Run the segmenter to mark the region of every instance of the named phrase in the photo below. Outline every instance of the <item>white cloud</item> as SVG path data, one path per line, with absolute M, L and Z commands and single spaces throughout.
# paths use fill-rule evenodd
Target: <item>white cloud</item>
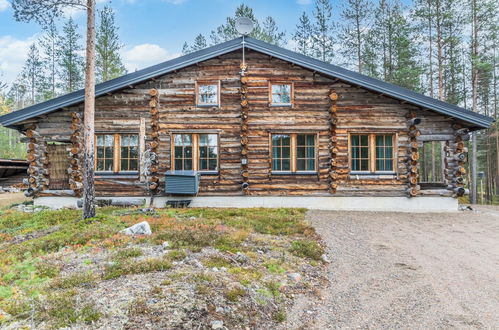
M 10 6 L 9 2 L 6 1 L 8 0 L 0 0 L 0 12 L 5 10 Z
M 8 83 L 13 82 L 21 71 L 27 56 L 28 50 L 31 44 L 36 40 L 36 35 L 24 40 L 17 39 L 11 36 L 5 35 L 7 36 L 0 36 L 0 72 L 2 75 L 2 80 Z
M 310 5 L 312 2 L 312 0 L 296 0 L 296 3 L 300 5 Z
M 129 72 L 130 72 L 150 66 L 179 56 L 181 54 L 174 54 L 170 53 L 165 49 L 156 44 L 150 44 L 146 43 L 146 44 L 137 45 L 130 48 L 124 50 L 121 55 L 124 63 Z

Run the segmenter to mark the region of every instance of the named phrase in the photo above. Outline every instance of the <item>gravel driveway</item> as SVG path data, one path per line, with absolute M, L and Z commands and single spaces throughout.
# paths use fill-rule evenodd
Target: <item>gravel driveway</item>
M 499 328 L 499 209 L 481 207 L 476 211 L 465 211 L 453 214 L 412 214 L 398 213 L 309 211 L 308 218 L 327 244 L 327 254 L 331 262 L 328 267 L 329 286 L 317 293 L 319 300 L 304 296 L 299 297 L 288 317 L 286 328 L 326 329 L 333 328 Z

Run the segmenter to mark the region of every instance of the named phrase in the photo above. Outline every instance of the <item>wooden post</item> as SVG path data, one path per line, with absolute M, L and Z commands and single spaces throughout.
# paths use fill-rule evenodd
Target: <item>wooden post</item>
M 158 166 L 158 162 L 159 134 L 159 93 L 157 89 L 154 88 L 149 90 L 150 100 L 149 102 L 151 118 L 151 125 L 149 143 L 147 149 L 143 155 L 144 160 L 143 162 L 144 166 L 143 173 L 146 179 L 146 188 L 152 197 L 156 194 L 159 187 Z
M 245 74 L 246 67 L 241 64 L 240 93 L 241 104 L 241 134 L 240 132 L 241 140 L 241 173 L 242 181 L 241 188 L 245 196 L 250 194 L 249 178 L 249 174 L 248 143 L 248 134 L 249 130 L 248 128 L 249 102 L 247 97 L 248 91 L 248 87 L 247 85 L 249 78 L 243 74 Z M 271 167 L 269 169 L 269 177 L 271 172 Z M 270 166 L 272 164 L 269 162 Z
M 84 141 L 83 192 L 83 219 L 94 217 L 96 213 L 95 208 L 94 162 L 94 126 L 95 104 L 95 0 L 87 0 L 87 32 L 86 55 L 85 80 L 84 120 Z
M 337 181 L 339 177 L 337 170 L 337 163 L 336 158 L 339 151 L 337 144 L 336 128 L 338 123 L 337 110 L 337 102 L 338 96 L 335 89 L 331 89 L 329 96 L 330 100 L 329 123 L 329 141 L 328 145 L 329 149 L 330 157 L 329 180 L 328 178 L 329 186 L 329 193 L 333 194 L 336 193 L 337 187 Z
M 465 182 L 464 178 L 466 174 L 465 164 L 467 159 L 467 150 L 463 141 L 468 134 L 470 130 L 461 128 L 459 124 L 454 124 L 453 126 L 455 138 L 452 144 L 448 141 L 446 151 L 446 179 L 448 183 L 448 189 L 454 192 L 454 197 L 460 197 L 470 192 L 464 187 Z
M 81 119 L 81 114 L 77 112 L 72 112 L 72 126 L 73 131 L 70 139 L 72 143 L 71 147 L 69 150 L 70 165 L 68 169 L 69 179 L 69 184 L 70 188 L 75 192 L 75 196 L 81 196 L 82 192 L 83 184 L 83 180 L 82 167 L 83 163 L 82 150 L 81 146 L 83 145 Z M 92 168 L 94 165 L 92 163 Z
M 417 116 L 416 112 L 412 111 L 406 115 L 408 128 L 409 144 L 407 147 L 408 156 L 407 159 L 408 181 L 408 187 L 406 191 L 408 197 L 415 197 L 419 194 L 420 186 L 418 185 L 419 179 L 418 162 L 420 157 L 418 150 L 418 144 L 417 137 L 421 135 L 421 132 L 417 128 L 417 126 L 421 121 Z

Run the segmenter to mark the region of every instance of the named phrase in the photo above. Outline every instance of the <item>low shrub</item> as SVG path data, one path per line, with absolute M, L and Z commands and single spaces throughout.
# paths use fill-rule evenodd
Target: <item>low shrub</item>
M 128 248 L 120 250 L 116 252 L 113 258 L 116 260 L 124 260 L 132 258 L 135 258 L 143 255 L 143 253 L 141 249 L 136 247 L 134 248 Z
M 125 275 L 132 274 L 145 273 L 157 271 L 164 271 L 170 269 L 172 266 L 169 260 L 161 258 L 151 258 L 143 260 L 137 261 L 133 261 L 119 262 L 115 264 L 105 267 L 103 278 L 106 280 L 113 279 Z
M 237 287 L 230 289 L 225 292 L 224 295 L 227 300 L 234 302 L 238 301 L 241 297 L 243 297 L 246 293 L 245 289 L 240 287 Z
M 309 258 L 313 260 L 321 260 L 323 253 L 324 255 L 324 250 L 322 246 L 318 242 L 311 240 L 301 240 L 299 241 L 293 241 L 291 245 L 290 252 L 297 256 L 305 258 Z
M 90 286 L 96 282 L 98 278 L 96 275 L 91 272 L 84 273 L 77 273 L 73 274 L 63 277 L 53 279 L 48 286 L 53 289 L 69 289 L 77 287 Z

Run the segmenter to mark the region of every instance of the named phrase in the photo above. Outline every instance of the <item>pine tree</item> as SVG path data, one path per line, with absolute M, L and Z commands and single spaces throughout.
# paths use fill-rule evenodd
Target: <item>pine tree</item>
M 278 46 L 284 41 L 285 36 L 285 32 L 280 32 L 277 26 L 276 22 L 272 17 L 268 16 L 263 23 L 263 27 L 261 30 L 260 36 L 259 37 L 260 39 L 269 43 L 274 44 Z
M 58 63 L 58 42 L 60 37 L 57 30 L 56 26 L 53 21 L 45 30 L 45 34 L 41 37 L 39 41 L 39 45 L 43 51 L 42 57 L 45 64 L 45 68 L 44 72 L 45 76 L 45 88 L 43 92 L 43 99 L 49 99 L 53 98 L 57 96 L 57 77 L 59 72 Z
M 97 82 L 103 82 L 126 74 L 126 70 L 123 64 L 119 53 L 123 46 L 118 35 L 118 28 L 115 24 L 114 11 L 109 6 L 105 6 L 99 13 L 100 20 L 96 32 L 96 74 Z
M 305 55 L 311 55 L 312 31 L 312 26 L 309 18 L 305 11 L 303 12 L 299 19 L 299 22 L 294 33 L 292 38 L 296 43 L 295 51 L 296 51 Z
M 210 32 L 210 38 L 212 45 L 231 40 L 240 36 L 236 29 L 236 22 L 237 18 L 244 17 L 249 18 L 253 23 L 254 28 L 249 35 L 251 37 L 269 42 L 275 44 L 279 44 L 284 41 L 285 33 L 279 31 L 277 24 L 272 17 L 267 17 L 262 26 L 254 14 L 253 9 L 246 5 L 242 4 L 236 8 L 235 15 L 226 18 L 226 22 Z
M 313 34 L 312 38 L 313 42 L 312 46 L 315 56 L 321 60 L 327 62 L 331 62 L 334 56 L 334 39 L 333 35 L 335 27 L 332 21 L 332 6 L 330 0 L 316 0 L 315 5 L 314 15 Z
M 36 45 L 32 44 L 28 50 L 27 59 L 24 65 L 21 75 L 28 92 L 29 98 L 29 103 L 34 104 L 41 100 L 41 92 L 43 88 L 44 79 L 43 72 L 43 62 L 38 49 Z
M 193 46 L 190 49 L 191 52 L 197 51 L 203 49 L 207 47 L 207 42 L 205 37 L 201 34 L 200 34 L 195 38 Z
M 60 76 L 61 86 L 65 93 L 69 93 L 81 88 L 83 83 L 83 58 L 80 54 L 84 48 L 80 45 L 81 35 L 77 32 L 78 26 L 71 17 L 63 26 L 63 32 L 58 43 L 59 52 L 58 57 L 58 61 L 60 68 Z
M 372 4 L 367 0 L 347 0 L 347 6 L 343 9 L 341 16 L 343 24 L 341 37 L 342 43 L 342 55 L 351 62 L 356 62 L 356 70 L 361 73 L 363 73 L 363 52 L 367 49 L 363 46 L 370 27 L 371 12 Z

